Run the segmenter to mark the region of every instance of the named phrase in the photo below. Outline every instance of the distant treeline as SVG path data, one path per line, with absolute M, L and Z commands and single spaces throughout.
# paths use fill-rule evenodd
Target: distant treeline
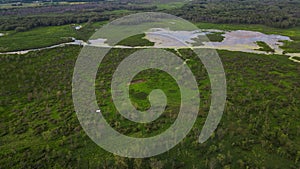
M 11 3 L 21 2 L 22 3 L 30 3 L 38 1 L 39 2 L 51 2 L 51 0 L 0 0 L 0 4 Z M 105 1 L 103 0 L 62 0 L 64 1 L 60 0 L 52 0 L 52 2 L 94 2 Z
M 16 17 L 12 20 L 8 18 L 6 19 L 1 19 L 3 24 L 0 25 L 0 30 L 6 30 L 4 31 L 11 30 L 16 30 L 17 32 L 24 31 L 37 27 L 46 26 L 55 26 L 68 24 L 75 23 L 81 23 L 90 21 L 94 22 L 95 21 L 102 21 L 109 20 L 109 16 L 103 15 L 88 15 L 80 14 L 82 15 L 71 16 L 73 15 L 55 16 L 48 16 L 32 17 L 34 18 L 28 17 Z
M 101 1 L 83 4 L 63 5 L 48 5 L 36 7 L 5 9 L 0 9 L 0 30 L 5 31 L 12 30 L 23 31 L 41 26 L 48 26 L 61 25 L 73 23 L 81 23 L 91 21 L 101 21 L 115 18 L 129 14 L 122 11 L 114 13 L 109 13 L 109 11 L 122 10 L 126 10 L 134 12 L 156 11 L 169 13 L 186 19 L 193 22 L 227 23 L 228 24 L 261 24 L 278 28 L 288 28 L 298 26 L 300 25 L 300 0 L 214 0 L 195 0 L 188 3 L 179 9 L 163 10 L 158 10 L 157 6 L 153 5 L 145 0 L 137 3 L 135 0 L 124 0 L 111 2 L 105 1 L 101 2 Z
M 0 4 L 9 3 L 13 3 L 17 2 L 26 3 L 40 2 L 101 2 L 118 3 L 124 3 L 122 4 L 129 3 L 141 4 L 148 3 L 153 3 L 153 0 L 0 0 Z M 158 2 L 165 3 L 170 2 L 169 0 L 155 0 L 155 2 L 160 3 Z M 176 0 L 171 0 L 174 1 L 176 1 Z M 179 1 L 181 0 L 177 0 L 178 2 Z
M 193 2 L 189 3 L 184 6 L 179 10 L 173 10 L 172 13 L 178 16 L 180 16 L 191 21 L 198 22 L 225 23 L 246 24 L 261 24 L 273 27 L 281 28 L 285 28 L 292 27 L 300 25 L 300 0 L 194 0 Z
M 93 22 L 98 21 L 102 21 L 111 19 L 123 14 L 116 14 L 104 13 L 106 12 L 118 10 L 141 11 L 151 11 L 156 7 L 150 6 L 141 6 L 131 5 L 129 6 L 120 4 L 112 3 L 86 3 L 88 4 L 64 5 L 55 5 L 36 7 L 21 8 L 7 9 L 0 9 L 0 30 L 6 31 L 10 30 L 23 31 L 42 26 L 55 26 L 68 24 L 73 23 L 81 23 L 91 21 Z

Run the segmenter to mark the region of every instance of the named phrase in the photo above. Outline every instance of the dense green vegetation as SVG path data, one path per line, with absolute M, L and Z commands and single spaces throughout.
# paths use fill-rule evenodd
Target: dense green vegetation
M 285 52 L 292 53 L 299 53 L 300 51 L 300 40 L 296 41 L 284 41 L 284 44 L 281 48 L 285 50 Z
M 195 0 L 185 5 L 180 9 L 175 9 L 172 13 L 185 18 L 191 21 L 196 22 L 224 23 L 233 24 L 262 24 L 274 27 L 285 28 L 296 26 L 300 26 L 300 17 L 299 13 L 300 3 L 298 0 L 275 0 L 277 1 L 269 0 L 215 0 L 210 1 L 204 0 Z
M 119 42 L 117 45 L 132 46 L 130 47 L 139 46 L 153 46 L 154 44 L 155 43 L 148 41 L 150 40 L 145 39 L 145 34 L 137 34 L 139 35 L 135 35 L 125 39 Z
M 260 47 L 258 50 L 268 52 L 273 52 L 274 53 L 275 52 L 274 49 L 273 49 L 266 43 L 262 41 L 259 41 L 255 43 Z
M 299 122 L 299 106 L 300 102 L 299 75 L 300 68 L 299 64 L 289 61 L 285 56 L 273 55 L 261 55 L 238 52 L 219 51 L 226 72 L 228 85 L 228 99 L 225 112 L 221 122 L 215 134 L 205 144 L 199 144 L 197 140 L 201 127 L 204 123 L 209 108 L 210 86 L 205 69 L 190 50 L 181 50 L 184 59 L 191 59 L 187 63 L 197 78 L 201 95 L 201 103 L 198 120 L 188 136 L 183 142 L 164 154 L 155 157 L 144 159 L 131 159 L 118 157 L 106 152 L 91 141 L 81 128 L 74 111 L 71 95 L 71 84 L 73 67 L 80 48 L 75 46 L 64 47 L 29 53 L 25 55 L 0 55 L 1 73 L 1 101 L 0 166 L 16 168 L 58 167 L 67 168 L 65 167 L 77 168 L 81 167 L 100 168 L 161 168 L 205 168 L 212 167 L 219 168 L 223 167 L 240 168 L 296 168 L 300 167 Z M 170 125 L 176 117 L 178 105 L 178 88 L 168 75 L 158 71 L 151 70 L 140 73 L 130 87 L 131 99 L 138 109 L 144 109 L 148 107 L 147 94 L 157 87 L 161 87 L 167 95 L 169 100 L 167 109 L 161 117 L 150 125 L 137 125 L 120 117 L 114 110 L 109 91 L 111 74 L 122 59 L 136 50 L 122 49 L 114 49 L 105 58 L 99 69 L 96 86 L 99 104 L 103 109 L 103 113 L 113 127 L 120 132 L 137 137 L 147 135 L 151 131 L 156 134 L 160 133 Z
M 96 3 L 68 4 L 60 5 L 50 5 L 34 7 L 23 8 L 5 9 L 0 9 L 0 30 L 6 31 L 20 29 L 25 30 L 29 30 L 37 27 L 48 26 L 56 26 L 74 23 L 94 22 L 99 21 L 106 21 L 110 19 L 114 19 L 127 14 L 128 11 L 137 12 L 146 11 L 150 11 L 156 8 L 156 6 L 149 6 L 139 5 L 133 4 L 129 5 L 121 3 L 112 3 L 98 2 Z M 117 10 L 122 12 L 116 12 Z
M 123 158 L 107 152 L 94 143 L 81 128 L 74 109 L 72 99 L 72 79 L 74 64 L 82 47 L 68 45 L 68 46 L 32 52 L 22 55 L 0 55 L 0 168 L 113 168 L 124 169 L 135 168 L 139 169 L 218 168 L 232 169 L 247 168 L 298 169 L 300 165 L 300 64 L 291 61 L 284 55 L 268 55 L 218 50 L 226 74 L 228 91 L 225 111 L 219 126 L 209 140 L 202 144 L 198 143 L 198 137 L 210 108 L 210 82 L 204 66 L 191 50 L 183 49 L 176 51 L 167 48 L 186 61 L 196 78 L 201 96 L 200 109 L 197 120 L 192 130 L 182 142 L 169 151 L 154 157 L 142 159 Z M 71 41 L 70 37 L 86 41 L 104 23 L 126 14 L 144 11 L 157 11 L 170 13 L 189 19 L 202 29 L 239 30 L 249 30 L 288 36 L 294 41 L 285 41 L 283 48 L 286 53 L 300 52 L 299 1 L 295 0 L 284 1 L 258 0 L 215 0 L 211 1 L 201 0 L 179 2 L 151 3 L 151 0 L 126 0 L 111 2 L 83 3 L 72 4 L 68 2 L 61 4 L 49 3 L 34 7 L 10 8 L 0 8 L 0 32 L 6 35 L 0 37 L 0 52 L 38 48 Z M 123 59 L 139 49 L 112 49 L 103 60 L 99 67 L 95 86 L 98 103 L 105 118 L 115 130 L 132 137 L 147 137 L 163 133 L 175 121 L 180 105 L 180 96 L 179 89 L 174 79 L 165 72 L 150 69 L 139 73 L 130 84 L 130 99 L 137 110 L 147 110 L 150 106 L 148 95 L 153 89 L 162 89 L 168 98 L 166 110 L 157 120 L 147 124 L 134 123 L 120 116 L 112 102 L 110 84 L 113 73 Z M 139 34 L 121 41 L 117 45 L 136 46 L 151 46 L 154 44 L 143 38 L 146 34 Z M 210 41 L 219 42 L 224 39 L 221 32 L 206 35 Z M 265 42 L 257 42 L 263 51 L 274 52 Z M 74 30 L 77 25 L 82 25 L 82 29 Z M 0 0 L 3 4 L 12 0 Z M 300 61 L 298 57 L 293 58 Z
M 105 2 L 101 1 L 86 3 L 78 3 L 46 4 L 39 6 L 33 6 L 25 8 L 0 8 L 0 30 L 5 31 L 9 30 L 24 29 L 28 30 L 36 27 L 47 26 L 55 26 L 74 23 L 81 23 L 91 21 L 99 21 L 110 20 L 130 13 L 143 12 L 148 11 L 169 13 L 186 19 L 193 22 L 201 22 L 235 24 L 260 24 L 280 28 L 289 28 L 299 26 L 300 18 L 298 10 L 300 7 L 300 2 L 296 0 L 276 0 L 278 1 L 266 0 L 262 1 L 258 0 L 249 0 L 245 1 L 237 0 L 219 0 L 209 1 L 205 0 L 183 1 L 157 1 L 155 2 L 147 0 L 143 1 L 128 0 L 124 1 Z
M 17 31 L 23 30 L 21 31 L 28 30 L 38 27 L 49 26 L 57 26 L 69 24 L 73 23 L 78 24 L 86 22 L 105 21 L 109 19 L 108 13 L 106 16 L 105 14 L 101 15 L 96 13 L 81 13 L 79 12 L 75 14 L 71 13 L 55 14 L 55 13 L 33 14 L 29 15 L 27 14 L 14 14 L 6 16 L 7 15 L 3 14 L 0 17 L 1 24 L 0 26 L 0 30 L 5 31 L 13 30 Z M 40 10 L 43 11 L 43 9 Z
M 210 33 L 206 35 L 208 39 L 212 42 L 222 42 L 224 40 L 224 36 L 221 35 L 225 33 L 220 32 L 216 32 L 214 33 Z

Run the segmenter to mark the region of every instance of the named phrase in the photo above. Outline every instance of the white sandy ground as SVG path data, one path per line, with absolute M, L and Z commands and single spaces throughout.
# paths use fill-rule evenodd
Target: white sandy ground
M 289 55 L 290 56 L 289 59 L 295 62 L 296 62 L 300 63 L 300 60 L 296 60 L 295 58 L 297 57 L 300 58 L 300 53 L 289 53 L 285 55 Z
M 290 37 L 278 35 L 270 35 L 264 34 L 260 32 L 241 30 L 231 31 L 226 31 L 211 29 L 191 31 L 172 31 L 168 29 L 158 28 L 154 28 L 144 33 L 146 34 L 145 39 L 154 42 L 154 46 L 139 46 L 135 47 L 125 46 L 117 45 L 119 46 L 111 46 L 106 43 L 107 39 L 101 39 L 101 38 L 85 42 L 81 40 L 77 40 L 73 38 L 73 42 L 65 43 L 60 44 L 42 48 L 10 52 L 4 52 L 0 54 L 25 54 L 29 52 L 60 47 L 67 45 L 80 45 L 84 46 L 87 45 L 99 47 L 116 48 L 172 48 L 176 49 L 185 48 L 204 48 L 219 49 L 233 51 L 238 51 L 251 53 L 264 54 L 273 54 L 267 52 L 258 50 L 260 47 L 255 43 L 258 41 L 262 41 L 269 45 L 273 49 L 275 54 L 282 54 L 288 56 L 290 60 L 300 63 L 300 61 L 295 59 L 295 57 L 300 57 L 300 53 L 287 53 L 283 54 L 283 50 L 279 47 L 283 45 L 282 41 L 291 41 Z M 222 32 L 225 39 L 221 42 L 209 42 L 205 40 L 205 35 L 210 33 L 214 33 L 217 32 Z M 202 44 L 196 43 L 200 41 Z

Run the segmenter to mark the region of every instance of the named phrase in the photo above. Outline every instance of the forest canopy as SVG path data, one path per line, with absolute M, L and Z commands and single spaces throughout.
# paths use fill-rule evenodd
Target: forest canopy
M 173 11 L 173 13 L 184 18 L 194 22 L 201 22 L 224 23 L 247 24 L 261 24 L 273 27 L 281 28 L 285 28 L 292 27 L 300 25 L 300 0 L 208 0 L 195 0 L 183 6 L 180 10 Z M 187 13 L 184 11 L 190 11 Z
M 281 28 L 288 28 L 298 26 L 300 25 L 300 1 L 296 0 L 275 0 L 277 1 L 271 0 L 215 0 L 196 0 L 186 3 L 180 7 L 169 9 L 163 9 L 159 8 L 159 4 L 154 4 L 149 0 L 139 1 L 139 2 L 132 0 L 126 0 L 122 1 L 112 1 L 114 2 L 102 1 L 79 4 L 65 4 L 63 5 L 55 3 L 49 3 L 39 6 L 24 8 L 14 8 L 0 9 L 0 30 L 4 31 L 25 29 L 28 30 L 36 27 L 45 26 L 63 25 L 73 23 L 81 23 L 91 21 L 98 21 L 109 20 L 131 13 L 143 12 L 148 11 L 169 13 L 183 18 L 193 22 L 225 23 L 230 24 L 260 24 L 272 27 Z M 119 9 L 120 12 L 112 14 L 106 12 L 113 11 L 118 11 Z

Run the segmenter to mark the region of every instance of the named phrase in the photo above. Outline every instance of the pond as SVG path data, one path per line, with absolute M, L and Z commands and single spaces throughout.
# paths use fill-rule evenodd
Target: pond
M 167 29 L 150 29 L 152 30 L 146 33 L 146 38 L 150 41 L 155 43 L 154 47 L 169 47 L 182 48 L 186 46 L 175 39 L 178 39 L 186 43 L 188 47 L 201 48 L 206 48 L 221 49 L 233 51 L 238 51 L 256 53 L 268 53 L 263 51 L 259 51 L 260 46 L 257 45 L 256 42 L 264 42 L 273 49 L 275 54 L 282 54 L 283 50 L 279 47 L 283 45 L 283 41 L 291 41 L 290 37 L 278 35 L 270 35 L 264 34 L 260 32 L 240 30 L 232 31 L 212 30 L 190 31 L 171 31 Z M 224 40 L 221 42 L 210 42 L 202 36 L 212 33 L 216 33 L 216 32 L 220 33 L 221 32 L 225 32 L 221 35 L 224 36 Z M 200 44 L 196 42 L 202 42 Z

